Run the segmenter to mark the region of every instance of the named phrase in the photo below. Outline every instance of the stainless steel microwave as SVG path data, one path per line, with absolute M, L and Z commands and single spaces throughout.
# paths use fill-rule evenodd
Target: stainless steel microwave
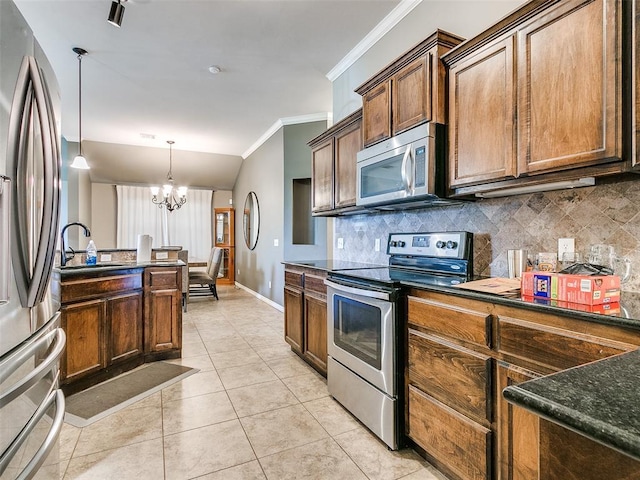
M 403 208 L 425 206 L 433 202 L 448 203 L 439 199 L 444 193 L 443 153 L 437 146 L 443 143 L 444 138 L 436 138 L 444 134 L 443 126 L 426 122 L 389 139 L 364 149 L 357 153 L 357 205 L 372 207 Z

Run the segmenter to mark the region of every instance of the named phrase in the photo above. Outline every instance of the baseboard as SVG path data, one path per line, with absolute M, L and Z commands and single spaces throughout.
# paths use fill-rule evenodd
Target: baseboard
M 236 281 L 235 286 L 246 291 L 260 300 L 268 304 L 279 311 L 284 312 L 284 307 L 269 299 L 241 284 Z

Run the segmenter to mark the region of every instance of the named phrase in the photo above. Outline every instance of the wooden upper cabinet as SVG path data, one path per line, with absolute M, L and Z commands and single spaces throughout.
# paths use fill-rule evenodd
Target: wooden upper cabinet
M 394 135 L 422 122 L 430 120 L 432 115 L 431 106 L 430 84 L 429 59 L 433 56 L 433 52 L 429 52 L 426 56 L 419 58 L 405 67 L 392 77 L 392 83 L 395 87 L 393 97 L 392 95 L 393 131 Z
M 454 187 L 499 179 L 513 178 L 516 174 L 516 145 L 515 129 L 516 107 L 516 88 L 514 74 L 514 48 L 515 38 L 511 36 L 488 47 L 452 66 L 449 73 L 449 89 L 451 93 L 449 107 L 449 165 L 450 185 Z
M 363 147 L 362 139 L 361 122 L 357 121 L 336 134 L 334 142 L 335 154 L 335 172 L 334 203 L 336 208 L 356 205 L 356 178 L 357 174 L 356 163 L 356 158 L 357 154 Z
M 460 37 L 439 30 L 387 66 L 354 91 L 363 96 L 363 142 L 365 147 L 379 142 L 419 124 L 429 121 L 446 124 L 445 95 L 445 82 L 446 72 L 440 60 L 440 56 L 464 40 Z
M 622 155 L 621 116 L 621 2 L 606 0 L 574 0 L 561 3 L 560 7 L 529 23 L 518 32 L 518 92 L 518 117 L 519 171 L 530 175 L 547 171 L 563 169 L 620 159 Z
M 640 166 L 640 49 L 636 48 L 632 50 L 635 56 L 632 59 L 633 70 L 632 81 L 632 109 L 631 116 L 632 120 L 631 147 L 630 155 L 632 166 L 637 170 Z M 640 0 L 633 0 L 625 4 L 632 4 L 631 22 L 632 28 L 632 41 L 635 46 L 640 45 Z
M 537 184 L 588 176 L 603 176 L 628 170 L 629 164 L 623 161 L 622 142 L 622 32 L 623 2 L 615 0 L 535 0 L 527 3 L 492 27 L 441 58 L 449 68 L 449 183 L 454 197 L 527 184 Z
M 389 80 L 379 85 L 363 96 L 363 116 L 366 120 L 363 125 L 363 133 L 364 145 L 368 146 L 391 137 L 391 81 Z
M 317 212 L 329 210 L 333 209 L 333 138 L 330 138 L 321 145 L 313 148 L 312 155 L 312 212 Z
M 331 215 L 356 209 L 356 173 L 357 153 L 363 148 L 362 137 L 362 110 L 359 109 L 330 128 L 309 142 L 312 152 L 312 214 Z

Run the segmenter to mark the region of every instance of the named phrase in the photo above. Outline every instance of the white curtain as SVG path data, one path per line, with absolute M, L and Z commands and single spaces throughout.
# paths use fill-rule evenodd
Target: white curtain
M 117 195 L 117 248 L 137 248 L 137 235 L 142 234 L 150 234 L 153 238 L 153 248 L 172 245 L 179 246 L 189 251 L 189 257 L 202 258 L 208 258 L 212 245 L 212 190 L 189 190 L 187 197 L 187 203 L 177 210 L 170 212 L 152 203 L 149 187 L 124 186 L 118 185 L 116 189 Z

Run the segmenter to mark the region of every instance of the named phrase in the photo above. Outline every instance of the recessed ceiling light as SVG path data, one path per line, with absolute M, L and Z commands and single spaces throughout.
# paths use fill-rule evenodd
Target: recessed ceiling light
M 210 73 L 214 75 L 219 73 L 222 71 L 220 67 L 216 65 L 213 65 L 208 68 L 208 69 Z
M 153 134 L 145 133 L 140 133 L 140 137 L 146 139 L 154 139 L 157 137 Z

